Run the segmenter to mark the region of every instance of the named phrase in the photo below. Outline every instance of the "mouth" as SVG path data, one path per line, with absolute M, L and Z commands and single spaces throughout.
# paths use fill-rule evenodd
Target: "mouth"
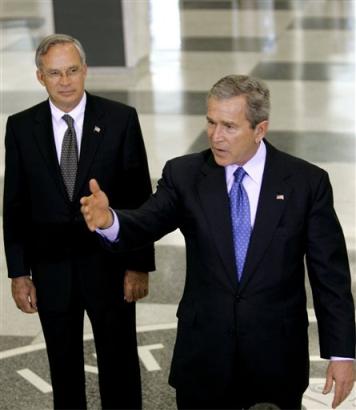
M 214 154 L 218 155 L 222 155 L 226 154 L 227 151 L 223 149 L 215 147 L 212 147 L 212 150 Z
M 74 94 L 75 91 L 73 90 L 66 90 L 64 91 L 59 91 L 58 93 L 63 96 L 69 96 L 73 94 Z

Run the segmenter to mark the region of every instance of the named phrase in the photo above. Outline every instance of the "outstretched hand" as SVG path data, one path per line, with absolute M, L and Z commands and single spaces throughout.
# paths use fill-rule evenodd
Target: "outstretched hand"
M 94 179 L 89 180 L 89 187 L 91 194 L 90 196 L 82 197 L 80 201 L 81 205 L 81 211 L 83 215 L 87 225 L 90 231 L 94 232 L 97 228 L 101 229 L 105 229 L 109 227 L 113 224 L 113 216 L 111 211 L 109 207 L 109 203 L 108 198 L 104 192 L 100 188 L 99 183 Z

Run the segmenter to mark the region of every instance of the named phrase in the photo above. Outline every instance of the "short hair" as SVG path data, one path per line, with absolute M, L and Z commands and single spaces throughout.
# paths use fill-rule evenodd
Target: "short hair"
M 269 119 L 270 105 L 270 93 L 268 87 L 259 79 L 244 75 L 227 75 L 215 83 L 208 93 L 207 99 L 214 98 L 219 100 L 232 98 L 236 96 L 245 96 L 246 100 L 246 118 L 250 123 L 253 130 L 260 122 Z
M 46 54 L 50 48 L 57 44 L 64 44 L 69 43 L 74 45 L 78 51 L 80 56 L 81 63 L 84 64 L 86 63 L 86 56 L 83 47 L 79 41 L 73 37 L 65 34 L 51 34 L 43 39 L 36 49 L 35 60 L 36 65 L 39 70 L 42 64 L 42 56 Z

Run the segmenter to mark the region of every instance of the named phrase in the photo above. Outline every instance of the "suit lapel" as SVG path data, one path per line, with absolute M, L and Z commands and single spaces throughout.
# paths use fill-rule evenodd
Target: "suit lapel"
M 40 105 L 37 113 L 34 131 L 34 135 L 40 151 L 47 166 L 50 174 L 53 177 L 55 185 L 59 187 L 64 197 L 67 198 L 67 195 L 63 181 L 59 164 L 55 145 L 50 107 L 48 100 Z
M 291 188 L 288 184 L 289 173 L 285 168 L 277 150 L 266 141 L 267 154 L 264 172 L 258 205 L 255 222 L 251 237 L 243 274 L 240 285 L 240 290 L 247 284 L 261 260 L 267 249 L 290 196 Z
M 226 185 L 225 172 L 224 168 L 217 165 L 210 154 L 208 160 L 202 168 L 202 177 L 198 184 L 198 191 L 204 213 L 210 227 L 210 235 L 214 240 L 226 272 L 228 281 L 233 288 L 236 289 L 237 281 L 233 243 L 230 214 L 229 200 Z
M 80 192 L 83 185 L 87 180 L 87 176 L 92 162 L 95 156 L 95 154 L 100 144 L 104 137 L 105 129 L 103 122 L 103 110 L 95 104 L 94 97 L 87 93 L 87 100 L 84 118 L 81 146 L 77 177 L 73 197 L 74 201 Z

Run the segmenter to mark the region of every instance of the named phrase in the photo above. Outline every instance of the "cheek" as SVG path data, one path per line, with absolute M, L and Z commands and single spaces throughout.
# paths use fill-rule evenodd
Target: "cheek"
M 238 134 L 233 135 L 235 136 L 229 136 L 229 138 L 227 138 L 228 146 L 229 144 L 230 151 L 235 152 L 240 150 L 242 146 L 242 141 Z
M 80 79 L 79 82 L 81 88 L 84 88 L 85 84 L 85 77 L 84 77 Z
M 209 144 L 212 140 L 212 137 L 213 133 L 211 129 L 207 128 L 206 131 Z
M 43 84 L 43 85 L 45 88 L 48 94 L 54 94 L 55 90 L 56 89 L 52 86 L 48 84 Z

